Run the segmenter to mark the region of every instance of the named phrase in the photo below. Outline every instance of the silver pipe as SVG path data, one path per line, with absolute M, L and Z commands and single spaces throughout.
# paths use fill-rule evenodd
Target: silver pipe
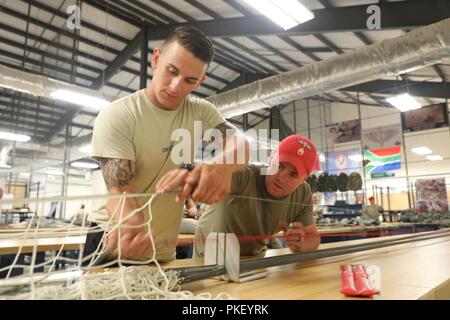
M 302 67 L 264 79 L 256 81 L 246 85 L 208 98 L 226 118 L 277 105 L 286 104 L 292 101 L 336 90 L 368 81 L 401 74 L 438 63 L 450 55 L 450 18 L 431 25 L 416 29 L 404 35 L 345 53 L 323 61 L 312 63 Z
M 62 89 L 77 93 L 99 98 L 103 98 L 112 102 L 112 97 L 109 96 L 95 90 L 74 85 L 47 77 L 42 75 L 38 75 L 18 70 L 2 65 L 0 65 L 0 86 L 9 89 L 21 92 L 35 96 L 45 97 L 51 99 L 55 99 L 51 94 L 58 89 Z

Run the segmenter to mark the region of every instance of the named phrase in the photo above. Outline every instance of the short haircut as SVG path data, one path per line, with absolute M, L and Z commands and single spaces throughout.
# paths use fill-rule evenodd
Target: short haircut
M 203 32 L 198 29 L 191 26 L 181 26 L 173 30 L 163 44 L 161 49 L 163 49 L 169 44 L 176 41 L 182 46 L 193 54 L 197 58 L 203 61 L 208 64 L 213 60 L 214 56 L 214 49 L 213 45 L 211 41 Z

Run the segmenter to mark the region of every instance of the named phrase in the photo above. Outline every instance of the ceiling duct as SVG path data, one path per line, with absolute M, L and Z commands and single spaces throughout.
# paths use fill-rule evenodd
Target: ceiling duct
M 208 98 L 224 116 L 228 118 L 257 110 L 288 103 L 292 101 L 317 95 L 365 82 L 385 77 L 397 75 L 435 64 L 450 56 L 450 18 L 434 24 L 416 29 L 404 35 L 345 53 L 329 59 L 311 64 L 271 77 L 256 81 L 252 83 Z
M 0 65 L 0 87 L 2 87 L 13 90 L 36 96 L 44 97 L 55 100 L 60 100 L 73 103 L 74 104 L 81 104 L 82 101 L 76 97 L 91 97 L 98 100 L 112 101 L 112 99 L 94 90 L 74 85 L 47 77 L 22 71 L 2 65 Z M 68 94 L 76 95 L 75 98 L 65 99 L 70 96 Z
M 450 56 L 450 18 L 434 24 L 416 29 L 404 35 L 345 53 L 326 60 L 309 64 L 305 66 L 246 85 L 208 98 L 212 102 L 216 105 L 219 111 L 227 118 L 289 102 L 381 78 L 400 74 L 438 63 Z M 80 93 L 98 97 L 101 95 L 96 91 L 69 84 L 46 77 L 21 71 L 0 65 L 0 86 L 38 96 L 53 98 L 51 93 L 58 89 L 75 91 Z

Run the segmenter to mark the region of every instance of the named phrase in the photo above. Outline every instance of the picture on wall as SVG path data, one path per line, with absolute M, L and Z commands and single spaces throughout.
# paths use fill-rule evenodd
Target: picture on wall
M 361 139 L 361 121 L 358 119 L 354 119 L 356 120 L 345 121 L 337 123 L 326 125 L 326 135 L 330 143 L 335 144 L 354 141 L 357 141 Z
M 382 149 L 402 145 L 402 134 L 401 127 L 397 124 L 392 125 L 382 126 L 373 128 L 363 129 L 362 132 L 362 141 L 364 150 L 378 149 Z
M 417 203 L 416 205 L 420 212 L 448 212 L 448 203 L 447 192 L 445 182 L 445 178 L 437 178 L 435 179 L 420 179 L 416 181 Z
M 359 149 L 353 149 L 349 150 L 328 152 L 326 156 L 326 162 L 327 166 L 326 170 L 329 174 L 338 175 L 341 173 L 351 174 L 353 172 L 360 172 L 362 164 L 360 160 L 361 156 L 361 153 Z
M 401 159 L 400 154 L 401 146 L 394 147 L 382 149 L 363 150 L 363 155 L 364 161 L 363 160 L 364 167 L 365 174 L 372 173 L 370 174 L 387 172 L 400 169 L 401 165 Z
M 403 132 L 411 132 L 432 129 L 444 127 L 449 126 L 449 121 L 447 107 L 446 103 L 441 103 L 423 107 L 419 109 L 409 111 L 401 113 Z

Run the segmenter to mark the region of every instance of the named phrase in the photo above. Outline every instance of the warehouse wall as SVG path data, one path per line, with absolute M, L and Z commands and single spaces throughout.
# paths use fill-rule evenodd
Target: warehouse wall
M 429 179 L 442 177 L 446 179 L 447 189 L 450 190 L 450 134 L 449 127 L 403 134 L 405 146 L 402 147 L 401 158 L 402 165 L 400 170 L 395 171 L 395 178 L 372 179 L 365 176 L 363 189 L 367 196 L 373 195 L 373 186 L 382 187 L 386 193 L 388 185 L 391 189 L 391 206 L 393 210 L 408 208 L 408 200 L 407 191 L 415 192 L 415 182 L 419 179 Z M 325 138 L 325 125 L 338 122 L 351 120 L 360 118 L 357 104 L 332 103 L 315 100 L 308 100 L 304 99 L 291 103 L 282 109 L 282 114 L 287 124 L 298 134 L 310 136 L 320 153 L 325 154 L 326 151 L 340 151 L 354 149 L 361 150 L 361 141 L 336 144 L 334 145 Z M 361 105 L 360 112 L 362 129 L 391 125 L 401 125 L 401 119 L 400 112 L 394 108 Z M 414 154 L 410 148 L 427 145 L 434 153 L 445 158 L 441 161 L 429 161 L 425 157 Z M 257 127 L 268 128 L 270 122 L 266 121 Z M 361 163 L 358 171 L 364 176 Z M 324 170 L 324 163 L 321 163 L 321 170 Z
M 57 176 L 47 176 L 46 179 L 43 175 L 40 180 L 38 176 L 34 179 L 35 182 L 40 181 L 39 198 L 60 196 L 61 192 L 62 178 Z M 70 178 L 68 184 L 67 193 L 67 197 L 88 195 L 92 193 L 92 189 L 91 182 L 88 180 Z M 66 205 L 65 212 L 63 212 L 63 218 L 70 219 L 78 210 L 83 203 L 87 205 L 87 201 L 81 200 L 66 200 Z M 47 202 L 33 203 L 30 204 L 30 209 L 37 212 L 39 216 L 47 216 L 51 205 L 51 201 L 45 201 Z M 30 197 L 36 197 L 37 193 L 36 190 L 31 192 Z M 57 219 L 59 217 L 59 207 L 56 214 Z

